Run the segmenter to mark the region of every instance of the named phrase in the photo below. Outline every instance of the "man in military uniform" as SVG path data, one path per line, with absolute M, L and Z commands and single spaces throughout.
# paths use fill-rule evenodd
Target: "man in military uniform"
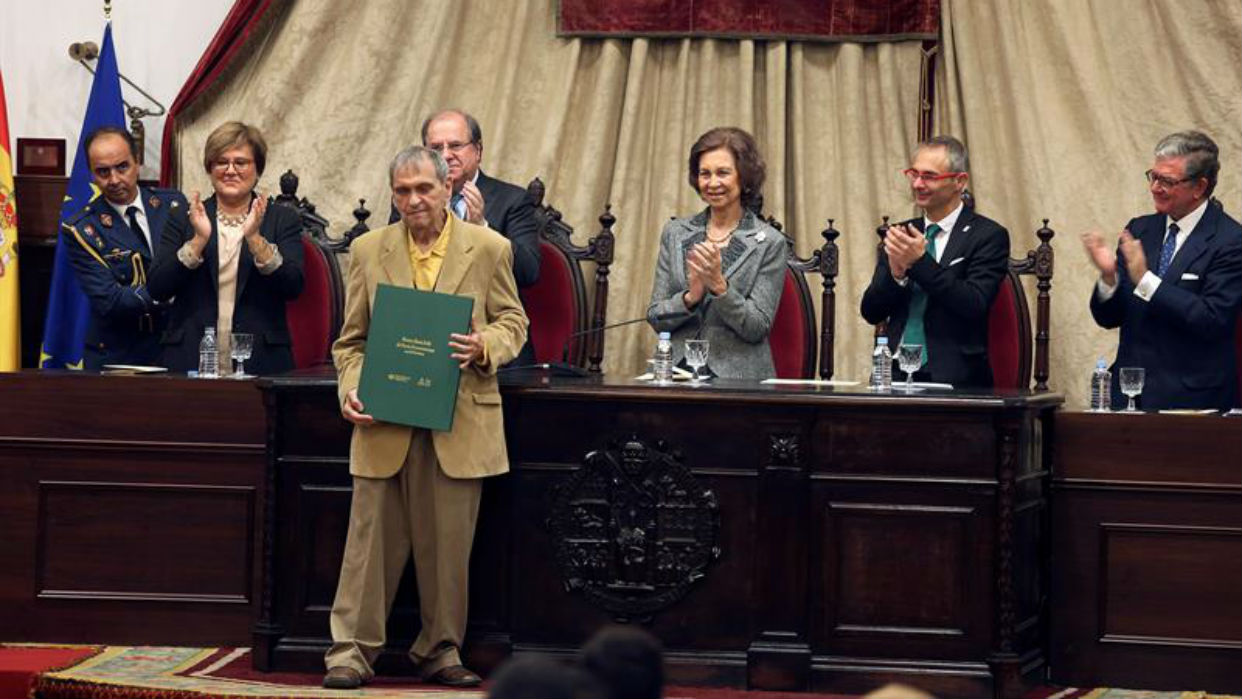
M 107 126 L 89 134 L 84 143 L 95 187 L 102 193 L 62 225 L 62 241 L 80 286 L 90 301 L 91 315 L 84 347 L 84 367 L 94 371 L 106 364 L 152 365 L 159 359 L 159 339 L 164 323 L 164 309 L 149 296 L 145 279 L 170 212 L 187 204 L 180 191 L 138 187 L 137 146 L 127 130 Z

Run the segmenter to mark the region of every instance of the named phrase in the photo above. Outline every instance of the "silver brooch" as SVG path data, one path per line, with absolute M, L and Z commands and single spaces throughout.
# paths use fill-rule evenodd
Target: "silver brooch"
M 766 238 L 766 231 L 759 231 L 755 236 L 755 240 L 760 243 L 764 242 Z

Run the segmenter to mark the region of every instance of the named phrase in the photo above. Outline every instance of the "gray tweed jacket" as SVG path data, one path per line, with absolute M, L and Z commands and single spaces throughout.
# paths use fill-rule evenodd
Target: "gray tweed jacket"
M 775 375 L 768 337 L 783 288 L 786 265 L 786 244 L 784 236 L 749 212 L 745 213 L 729 245 L 722 253 L 724 272 L 728 286 L 726 293 L 718 297 L 709 293 L 695 309 L 687 310 L 681 295 L 688 289 L 686 254 L 694 243 L 706 240 L 708 210 L 691 217 L 672 219 L 662 232 L 660 253 L 647 318 L 654 331 L 669 331 L 672 335 L 675 362 L 684 356 L 684 340 L 698 336 L 709 340 L 709 366 L 721 378 L 765 379 Z

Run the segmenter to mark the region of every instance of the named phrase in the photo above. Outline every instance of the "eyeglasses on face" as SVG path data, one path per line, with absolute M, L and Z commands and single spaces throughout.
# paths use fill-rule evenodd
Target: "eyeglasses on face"
M 426 147 L 432 150 L 442 153 L 449 151 L 456 153 L 463 151 L 470 146 L 474 145 L 474 142 L 448 142 L 446 143 L 429 143 Z
M 231 167 L 236 171 L 240 173 L 250 168 L 254 163 L 252 159 L 239 158 L 231 160 L 222 159 L 212 162 L 212 170 L 223 173 L 227 171 Z
M 1189 177 L 1185 177 L 1178 179 L 1168 177 L 1157 174 L 1154 170 L 1150 169 L 1144 173 L 1149 185 L 1156 185 L 1163 189 L 1171 189 L 1176 186 L 1183 183 L 1192 181 L 1197 178 Z
M 911 184 L 920 179 L 926 182 L 935 182 L 960 176 L 966 174 L 961 172 L 953 172 L 939 173 L 919 171 L 912 168 L 908 168 L 901 171 Z

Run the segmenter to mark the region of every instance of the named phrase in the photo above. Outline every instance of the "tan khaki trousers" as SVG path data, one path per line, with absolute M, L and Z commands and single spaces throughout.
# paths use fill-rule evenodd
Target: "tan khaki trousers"
M 349 526 L 339 582 L 330 619 L 333 643 L 325 657 L 326 667 L 350 666 L 368 680 L 374 676 L 373 664 L 385 646 L 385 625 L 403 571 L 412 549 L 414 556 L 422 628 L 409 654 L 424 678 L 447 666 L 461 663 L 459 651 L 464 637 L 467 617 L 469 560 L 482 489 L 482 479 L 451 479 L 443 473 L 436 458 L 429 431 L 416 429 L 403 467 L 395 476 L 384 479 L 354 477 Z

